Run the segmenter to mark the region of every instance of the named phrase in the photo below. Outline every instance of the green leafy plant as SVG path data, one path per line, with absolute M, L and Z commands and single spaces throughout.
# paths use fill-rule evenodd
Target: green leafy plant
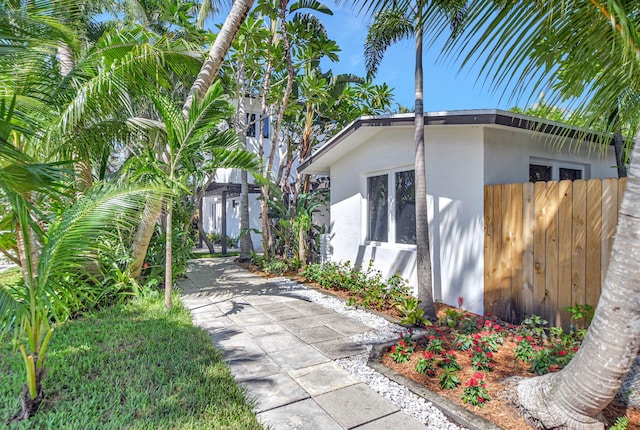
M 278 276 L 284 274 L 289 268 L 287 263 L 281 260 L 273 259 L 264 263 L 263 269 L 266 274 Z
M 433 334 L 430 334 L 427 339 L 426 350 L 432 352 L 436 354 L 440 354 L 444 352 L 445 350 L 443 341 L 442 337 L 439 337 Z
M 450 308 L 446 308 L 443 314 L 440 319 L 440 323 L 447 326 L 452 329 L 456 329 L 460 320 L 466 315 L 466 311 Z
M 426 374 L 427 376 L 434 377 L 436 373 L 435 367 L 436 365 L 436 361 L 435 354 L 431 351 L 424 351 L 421 357 L 416 364 L 415 368 L 416 372 L 422 374 Z
M 586 329 L 590 324 L 594 314 L 594 309 L 591 305 L 587 304 L 580 304 L 576 303 L 575 306 L 565 308 L 568 313 L 569 311 L 572 324 L 571 331 L 578 329 Z M 574 328 L 573 323 L 576 323 Z
M 395 306 L 401 318 L 401 323 L 404 324 L 419 326 L 428 326 L 433 324 L 429 320 L 424 317 L 424 311 L 419 306 L 420 300 L 412 296 L 405 296 L 407 297 L 400 298 L 400 301 Z
M 488 401 L 492 399 L 491 398 L 486 388 L 486 383 L 484 379 L 485 375 L 481 372 L 476 372 L 473 377 L 468 380 L 465 384 L 464 391 L 462 395 L 462 401 L 465 403 L 481 407 Z
M 442 351 L 440 359 L 438 362 L 438 366 L 446 370 L 453 371 L 458 371 L 462 369 L 456 358 L 455 351 L 451 350 L 446 351 Z
M 454 370 L 449 368 L 443 368 L 443 369 L 439 376 L 439 383 L 441 388 L 450 390 L 455 388 L 460 385 L 460 381 Z
M 622 417 L 618 417 L 614 423 L 610 428 L 610 430 L 627 430 L 629 423 L 629 418 L 625 416 L 620 416 Z

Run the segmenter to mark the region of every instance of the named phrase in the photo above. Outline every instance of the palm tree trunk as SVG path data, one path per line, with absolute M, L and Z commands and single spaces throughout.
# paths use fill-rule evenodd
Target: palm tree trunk
M 157 221 L 162 211 L 162 199 L 151 199 L 146 202 L 144 210 L 131 247 L 132 262 L 129 271 L 131 276 L 135 278 L 139 277 L 141 272 L 146 255 L 149 243 L 157 224 Z
M 251 7 L 253 6 L 254 0 L 234 0 L 233 5 L 222 27 L 209 51 L 208 57 L 203 64 L 201 69 L 191 89 L 183 107 L 183 113 L 187 116 L 196 93 L 200 101 L 217 75 L 223 60 L 227 53 L 240 27 L 245 20 Z
M 604 429 L 600 413 L 610 403 L 637 357 L 640 344 L 640 283 L 638 279 L 640 272 L 640 243 L 638 236 L 640 224 L 640 148 L 637 144 L 634 149 L 628 177 L 628 182 L 621 206 L 618 225 L 611 253 L 611 257 L 601 294 L 591 325 L 580 349 L 572 360 L 562 371 L 523 381 L 518 387 L 519 401 L 526 410 L 531 420 L 547 428 L 590 429 Z
M 418 13 L 416 26 L 415 67 L 415 179 L 416 231 L 416 255 L 418 294 L 425 317 L 435 322 L 436 316 L 433 300 L 431 265 L 429 243 L 427 193 L 424 129 L 423 87 L 422 46 L 423 42 L 422 19 L 422 2 L 420 1 L 417 6 Z
M 166 222 L 165 267 L 165 307 L 167 310 L 171 308 L 172 304 L 171 293 L 172 295 L 172 238 L 172 213 L 173 199 L 168 197 L 167 201 Z

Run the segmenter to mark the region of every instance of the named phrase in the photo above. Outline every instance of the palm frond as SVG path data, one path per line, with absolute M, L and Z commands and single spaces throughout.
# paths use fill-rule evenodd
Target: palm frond
M 386 9 L 376 14 L 373 21 L 369 27 L 364 47 L 365 51 L 365 64 L 367 71 L 368 77 L 374 76 L 383 58 L 386 51 L 392 44 L 409 37 L 415 32 L 414 24 L 402 9 L 396 8 Z

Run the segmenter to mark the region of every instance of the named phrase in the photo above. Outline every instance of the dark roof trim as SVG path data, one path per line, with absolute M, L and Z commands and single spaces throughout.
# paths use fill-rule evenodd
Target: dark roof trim
M 608 137 L 603 134 L 562 123 L 496 109 L 476 110 L 425 113 L 425 126 L 434 125 L 496 125 L 510 127 L 573 139 L 580 138 L 593 142 Z M 361 127 L 408 126 L 414 124 L 414 114 L 402 114 L 396 115 L 361 117 L 353 121 L 297 167 L 298 172 L 302 171 L 336 146 L 343 140 Z

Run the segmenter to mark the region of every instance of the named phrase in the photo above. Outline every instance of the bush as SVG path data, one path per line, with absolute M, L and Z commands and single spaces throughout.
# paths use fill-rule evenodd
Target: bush
M 368 268 L 364 271 L 354 267 L 348 261 L 343 263 L 310 264 L 301 273 L 306 280 L 317 283 L 321 287 L 327 289 L 347 291 L 351 292 L 355 297 L 350 300 L 350 304 L 358 304 L 366 308 L 381 310 L 393 307 L 399 302 L 404 301 L 410 294 L 408 282 L 396 274 L 387 280 L 384 280 L 380 271 L 373 269 L 373 261 L 370 261 Z

